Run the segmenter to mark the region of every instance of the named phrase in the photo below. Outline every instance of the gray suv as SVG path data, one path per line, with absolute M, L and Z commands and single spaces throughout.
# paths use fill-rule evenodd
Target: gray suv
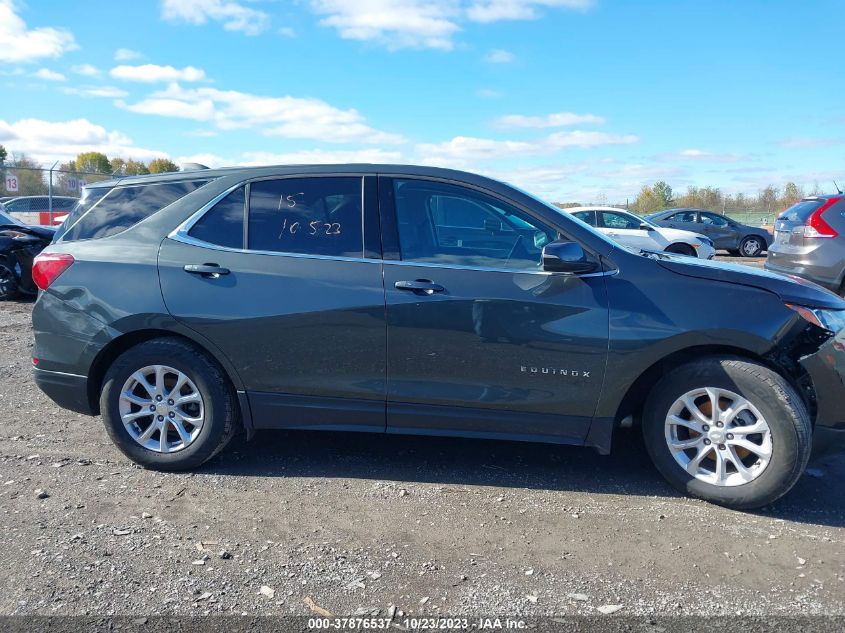
M 845 296 L 845 195 L 828 195 L 805 198 L 782 213 L 776 221 L 775 243 L 769 249 L 765 268 L 772 271 L 796 275 L 812 281 Z
M 150 468 L 173 470 L 197 467 L 223 449 L 237 430 L 298 429 L 476 437 L 582 445 L 609 452 L 617 428 L 639 423 L 654 464 L 673 485 L 686 493 L 736 508 L 758 507 L 783 496 L 802 474 L 813 447 L 829 447 L 845 439 L 845 301 L 815 284 L 766 272 L 677 255 L 626 249 L 577 219 L 502 182 L 454 170 L 394 165 L 327 165 L 184 171 L 176 174 L 130 177 L 92 186 L 33 266 L 33 278 L 41 291 L 33 310 L 35 380 L 39 387 L 64 408 L 101 416 L 113 441 L 131 460 Z

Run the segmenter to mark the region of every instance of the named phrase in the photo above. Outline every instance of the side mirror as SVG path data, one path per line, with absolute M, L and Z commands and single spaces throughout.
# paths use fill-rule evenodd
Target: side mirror
M 572 241 L 559 240 L 547 244 L 542 251 L 543 270 L 554 272 L 560 272 L 576 274 L 583 274 L 593 272 L 598 269 L 598 264 L 588 258 L 580 244 Z
M 651 231 L 655 228 L 648 224 L 644 222 L 640 224 L 639 229 L 642 230 L 647 231 Z

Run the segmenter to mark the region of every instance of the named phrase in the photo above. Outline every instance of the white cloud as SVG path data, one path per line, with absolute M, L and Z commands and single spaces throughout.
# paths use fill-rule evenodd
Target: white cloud
M 186 163 L 197 163 L 212 168 L 216 168 L 228 166 L 231 166 L 235 163 L 218 155 L 210 153 L 197 153 L 197 154 L 175 157 L 174 162 L 179 165 L 182 165 Z
M 416 146 L 417 154 L 423 162 L 436 165 L 464 168 L 472 165 L 477 161 L 548 154 L 569 148 L 590 148 L 602 146 L 636 143 L 639 139 L 634 135 L 616 135 L 608 133 L 576 130 L 555 133 L 541 138 L 527 141 L 501 140 L 459 136 L 441 143 L 423 143 Z
M 655 157 L 658 160 L 664 162 L 694 161 L 724 163 L 734 163 L 743 161 L 748 159 L 747 155 L 732 153 L 716 153 L 704 150 L 693 148 L 681 150 L 680 152 L 661 154 Z
M 78 48 L 72 35 L 68 30 L 49 27 L 43 27 L 30 29 L 24 21 L 16 12 L 18 5 L 14 0 L 0 0 L 0 61 L 11 62 L 31 62 L 38 59 L 59 57 L 68 51 Z
M 114 61 L 130 61 L 144 57 L 143 54 L 137 51 L 125 48 L 120 48 L 115 51 L 114 56 Z
M 136 65 L 120 65 L 111 69 L 110 75 L 116 79 L 148 83 L 181 81 L 192 82 L 203 81 L 206 77 L 203 70 L 190 66 L 179 69 L 172 66 L 164 66 L 152 64 Z
M 246 165 L 300 164 L 388 163 L 397 163 L 403 160 L 401 152 L 395 151 L 388 151 L 374 148 L 361 150 L 343 150 L 337 151 L 317 149 L 285 153 L 249 152 L 242 154 Z
M 490 51 L 485 55 L 484 60 L 489 63 L 498 64 L 504 64 L 512 62 L 514 59 L 514 54 L 509 51 L 501 49 L 495 49 Z
M 623 135 L 619 135 L 601 132 L 574 130 L 576 131 L 557 132 L 551 135 L 545 140 L 545 144 L 550 147 L 557 149 L 570 147 L 589 148 L 601 146 L 630 144 L 638 142 L 639 138 L 635 135 L 629 134 Z
M 51 81 L 66 81 L 66 76 L 58 72 L 53 71 L 46 68 L 42 68 L 33 74 L 36 77 L 44 80 Z
M 507 115 L 500 117 L 496 120 L 497 127 L 504 128 L 521 128 L 534 129 L 560 127 L 583 124 L 605 124 L 605 118 L 591 114 L 579 114 L 568 112 L 560 112 L 541 116 Z
M 502 92 L 493 89 L 487 88 L 483 88 L 476 91 L 476 95 L 481 98 L 488 99 L 494 99 L 502 97 Z
M 574 130 L 570 132 L 559 132 L 535 139 L 524 141 L 502 140 L 461 136 L 439 143 L 421 143 L 416 146 L 416 152 L 420 161 L 428 164 L 463 169 L 474 168 L 478 161 L 498 160 L 523 156 L 537 156 L 554 153 L 565 149 L 574 148 L 584 149 L 609 145 L 623 145 L 638 142 L 639 138 L 630 133 L 622 135 Z
M 824 138 L 795 137 L 782 140 L 778 143 L 781 147 L 789 149 L 809 149 L 822 147 L 826 147 L 842 143 L 842 139 Z
M 19 120 L 13 123 L 0 119 L 0 142 L 18 152 L 26 154 L 38 161 L 45 162 L 70 160 L 82 151 L 100 151 L 111 157 L 116 156 L 132 156 L 143 160 L 168 156 L 163 152 L 137 147 L 129 137 L 117 131 L 110 131 L 83 118 L 59 122 L 54 122 L 31 118 Z
M 101 71 L 96 67 L 90 64 L 82 64 L 80 65 L 75 65 L 71 67 L 71 71 L 77 74 L 84 76 L 95 77 L 100 75 Z
M 292 38 L 296 37 L 297 35 L 296 31 L 291 27 L 281 27 L 277 30 L 279 34 L 285 37 Z
M 67 94 L 86 97 L 121 99 L 129 94 L 125 91 L 114 86 L 85 86 L 83 87 L 69 87 L 62 90 Z
M 540 15 L 537 8 L 559 8 L 581 10 L 586 10 L 594 4 L 594 0 L 480 0 L 471 3 L 467 8 L 466 12 L 469 19 L 474 22 L 487 23 L 505 20 L 530 20 L 537 19 Z
M 337 31 L 342 38 L 363 41 L 374 41 L 394 50 L 407 47 L 449 50 L 453 48 L 452 36 L 461 29 L 454 20 L 459 14 L 458 0 L 311 0 L 311 6 L 317 14 L 325 16 L 320 23 Z
M 248 35 L 256 35 L 264 31 L 269 25 L 270 19 L 268 13 L 247 7 L 238 2 L 225 0 L 162 0 L 162 17 L 166 20 L 174 22 L 185 22 L 196 25 L 206 24 L 209 20 L 222 23 L 224 29 L 231 31 L 240 31 Z
M 319 99 L 287 96 L 279 97 L 267 97 L 236 91 L 227 91 L 211 88 L 186 89 L 177 84 L 172 84 L 166 89 L 152 94 L 138 103 L 130 104 L 119 102 L 118 106 L 133 112 L 211 122 L 220 130 L 258 129 L 264 136 L 316 140 L 332 143 L 399 144 L 406 140 L 399 135 L 383 132 L 369 126 L 362 115 L 354 109 L 339 109 Z

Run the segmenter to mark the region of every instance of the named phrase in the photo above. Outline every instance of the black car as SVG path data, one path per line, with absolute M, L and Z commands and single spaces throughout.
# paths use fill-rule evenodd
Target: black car
M 278 428 L 478 437 L 582 445 L 609 453 L 617 428 L 640 423 L 652 461 L 671 483 L 684 492 L 735 508 L 758 507 L 785 495 L 803 473 L 814 443 L 824 449 L 845 436 L 845 347 L 845 300 L 817 286 L 763 271 L 668 254 L 629 250 L 553 207 L 498 181 L 454 170 L 390 165 L 327 165 L 204 170 L 124 178 L 93 186 L 34 265 L 42 291 L 33 309 L 35 381 L 61 406 L 90 415 L 101 414 L 113 442 L 131 459 L 145 467 L 172 470 L 197 467 L 223 449 L 236 432 Z
M 651 221 L 661 226 L 686 230 L 702 234 L 710 238 L 717 250 L 726 250 L 733 255 L 740 255 L 744 257 L 758 257 L 773 243 L 773 235 L 763 228 L 744 225 L 724 215 L 706 210 L 690 208 L 671 208 L 645 216 Z
M 38 291 L 32 277 L 32 266 L 34 258 L 52 239 L 56 229 L 37 226 L 27 226 L 0 210 L 0 300 L 8 300 L 14 298 L 20 293 L 32 295 Z

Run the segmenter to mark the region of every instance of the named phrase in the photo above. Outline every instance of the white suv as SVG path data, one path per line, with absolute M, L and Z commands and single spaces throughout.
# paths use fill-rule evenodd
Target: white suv
M 688 231 L 658 226 L 643 218 L 618 208 L 598 206 L 594 207 L 576 207 L 561 209 L 582 221 L 623 245 L 637 249 L 655 251 L 663 251 L 706 259 L 712 259 L 715 254 L 715 249 L 710 239 L 702 235 Z

